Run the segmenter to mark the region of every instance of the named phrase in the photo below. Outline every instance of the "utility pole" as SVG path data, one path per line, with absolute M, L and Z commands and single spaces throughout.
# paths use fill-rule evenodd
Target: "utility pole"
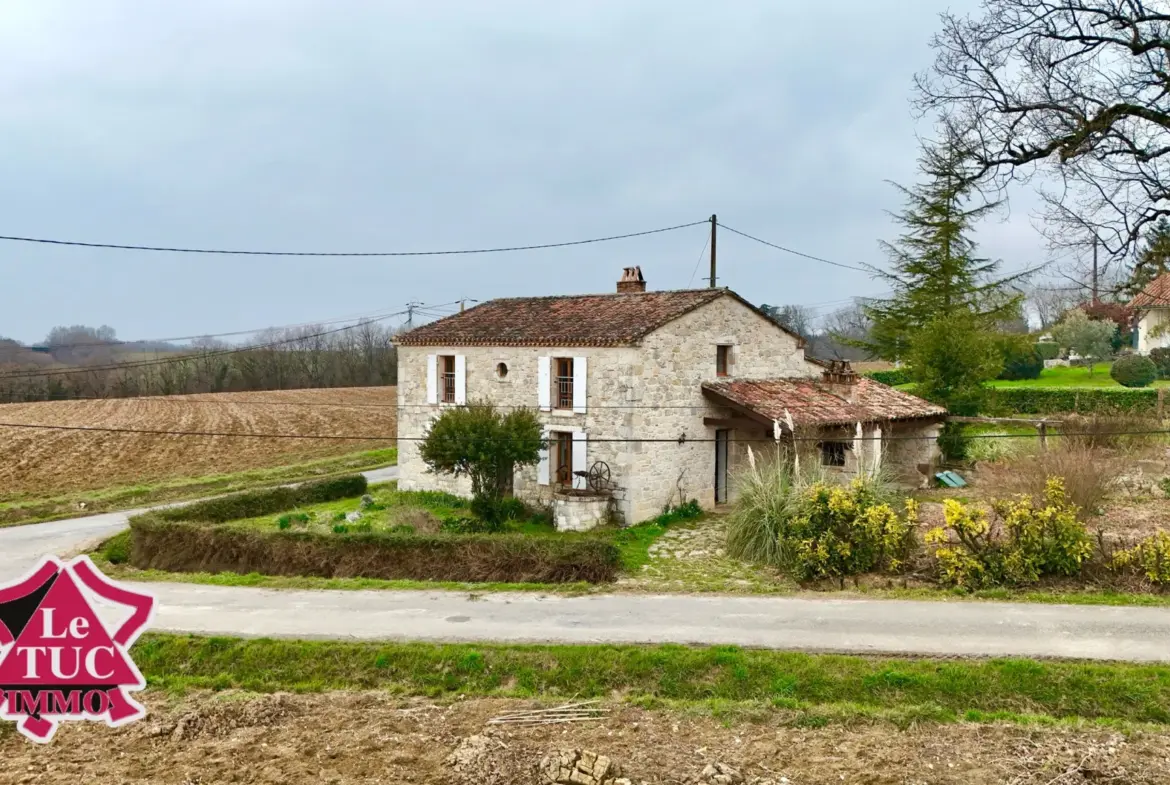
M 407 304 L 407 313 L 408 317 L 406 325 L 406 329 L 409 330 L 413 328 L 413 315 L 416 307 L 420 307 L 423 303 L 412 301 Z
M 714 213 L 710 218 L 711 229 L 710 246 L 710 288 L 716 288 L 716 263 L 717 221 L 717 217 Z

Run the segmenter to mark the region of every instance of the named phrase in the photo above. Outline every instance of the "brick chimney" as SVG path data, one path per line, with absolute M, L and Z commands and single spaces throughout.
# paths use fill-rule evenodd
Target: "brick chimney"
M 858 379 L 858 375 L 853 371 L 848 360 L 831 360 L 829 366 L 822 373 L 822 383 L 833 393 L 849 401 L 853 400 Z
M 624 268 L 622 277 L 617 284 L 617 293 L 638 293 L 646 291 L 646 283 L 639 266 Z

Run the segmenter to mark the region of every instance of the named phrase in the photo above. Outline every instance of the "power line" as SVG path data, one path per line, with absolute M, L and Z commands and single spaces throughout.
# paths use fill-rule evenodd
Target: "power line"
M 837 267 L 867 273 L 871 273 L 874 271 L 858 267 L 844 264 L 808 254 L 775 244 L 720 223 L 719 226 L 731 232 L 767 246 L 798 256 Z
M 688 288 L 693 285 L 694 278 L 697 274 L 697 271 L 706 253 L 706 251 L 710 243 L 710 238 L 709 234 L 706 238 L 703 246 L 691 276 L 688 283 Z
M 255 432 L 181 431 L 94 426 L 73 426 L 0 422 L 0 428 L 112 433 L 140 435 L 192 436 L 197 437 L 228 437 L 281 439 L 367 441 L 425 441 L 429 436 L 407 437 L 387 434 L 377 435 L 349 434 L 295 434 Z M 923 435 L 900 435 L 864 436 L 859 439 L 851 436 L 842 436 L 836 439 L 822 435 L 810 436 L 794 436 L 788 436 L 787 441 L 910 441 L 937 440 L 937 436 Z M 703 437 L 690 438 L 684 434 L 675 438 L 638 438 L 630 437 L 589 439 L 589 443 L 649 443 L 664 444 L 715 443 L 717 439 Z M 1058 432 L 1061 437 L 1140 436 L 1170 434 L 1170 430 L 1155 429 L 1153 430 L 1105 432 Z M 997 439 L 1042 438 L 1040 433 L 1011 434 L 969 434 L 968 439 Z M 739 443 L 776 443 L 775 438 L 732 438 L 731 441 Z
M 707 219 L 699 221 L 638 232 L 581 240 L 530 245 L 488 248 L 427 251 L 361 252 L 264 251 L 156 246 L 129 244 L 101 243 L 0 235 L 0 240 L 16 242 L 91 248 L 196 254 L 305 257 L 399 257 L 478 254 L 547 249 L 611 241 L 672 231 L 708 223 Z
M 215 333 L 205 333 L 177 337 L 83 342 L 44 344 L 49 349 L 93 347 L 106 347 L 139 344 L 166 343 L 207 338 L 220 338 L 254 334 L 269 330 L 284 330 L 302 327 L 312 327 L 329 325 L 356 319 L 374 318 L 382 311 L 375 311 L 321 320 L 311 321 L 287 325 L 268 326 L 249 330 Z

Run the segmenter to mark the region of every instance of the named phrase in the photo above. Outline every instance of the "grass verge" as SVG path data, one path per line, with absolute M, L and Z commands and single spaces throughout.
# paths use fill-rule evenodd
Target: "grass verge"
M 210 495 L 271 486 L 378 468 L 397 463 L 397 448 L 385 448 L 299 463 L 227 474 L 169 480 L 147 485 L 117 487 L 43 498 L 16 497 L 0 502 L 0 527 L 40 522 L 204 497 Z
M 150 634 L 135 644 L 133 656 L 152 687 L 178 693 L 191 689 L 242 689 L 256 692 L 385 689 L 401 694 L 577 698 L 620 696 L 649 704 L 659 701 L 765 701 L 771 708 L 802 712 L 810 724 L 826 724 L 849 715 L 908 721 L 1011 720 L 1027 722 L 1080 720 L 1132 723 L 1170 723 L 1170 666 L 1021 660 L 945 660 L 878 658 L 741 649 L 737 647 L 635 646 L 527 646 L 409 643 L 362 643 L 220 638 Z

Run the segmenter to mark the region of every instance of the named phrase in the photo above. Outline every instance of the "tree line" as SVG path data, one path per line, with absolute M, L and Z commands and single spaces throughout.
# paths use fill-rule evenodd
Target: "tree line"
M 184 345 L 117 342 L 113 328 L 79 326 L 54 328 L 43 345 L 30 347 L 8 339 L 0 339 L 0 401 L 11 402 L 95 398 L 108 398 L 287 389 L 393 385 L 397 383 L 397 359 L 392 328 L 369 322 L 338 331 L 327 331 L 319 327 L 274 328 L 258 333 L 248 345 L 233 345 L 209 337 Z

